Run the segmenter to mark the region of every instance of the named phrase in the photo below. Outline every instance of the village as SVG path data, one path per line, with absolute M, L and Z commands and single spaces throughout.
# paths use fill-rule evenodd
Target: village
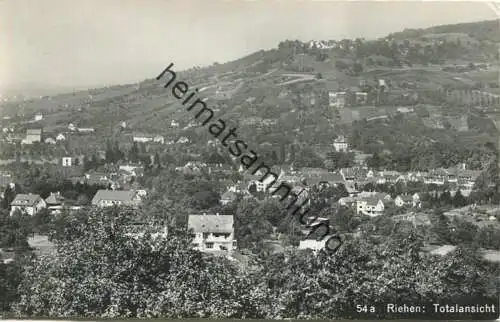
M 238 7 L 229 2 L 197 3 L 195 11 L 173 0 L 148 3 L 147 9 L 132 2 L 116 4 L 76 2 L 67 7 L 29 2 L 4 0 L 0 5 L 13 11 L 5 19 L 7 60 L 0 83 L 0 318 L 84 319 L 88 320 L 136 318 L 261 320 L 410 319 L 481 320 L 499 312 L 448 312 L 448 307 L 498 308 L 500 278 L 500 129 L 499 37 L 497 16 L 480 12 L 480 4 L 436 4 L 375 2 L 371 5 L 347 2 L 316 3 L 250 2 Z
M 420 225 L 430 226 L 433 212 L 432 200 L 444 200 L 449 209 L 444 215 L 451 217 L 472 218 L 471 222 L 497 224 L 498 209 L 494 207 L 484 211 L 471 196 L 476 181 L 481 174 L 480 170 L 469 170 L 464 163 L 451 168 L 439 168 L 426 171 L 402 172 L 391 170 L 378 170 L 369 168 L 362 158 L 355 158 L 357 165 L 335 171 L 320 167 L 314 168 L 303 167 L 296 169 L 292 166 L 275 167 L 279 172 L 278 180 L 292 185 L 295 192 L 302 190 L 308 195 L 315 191 L 341 188 L 342 192 L 336 199 L 327 199 L 327 207 L 349 209 L 354 216 L 374 217 L 388 215 L 394 222 L 405 221 L 416 227 Z M 16 179 L 12 172 L 2 170 L 0 183 L 2 191 L 9 190 L 11 195 L 8 206 L 10 215 L 19 212 L 34 216 L 44 211 L 54 216 L 66 211 L 72 213 L 95 207 L 125 206 L 140 207 L 143 200 L 147 199 L 150 188 L 144 185 L 144 179 L 150 172 L 151 167 L 169 167 L 180 175 L 193 177 L 216 176 L 221 184 L 216 203 L 223 207 L 242 199 L 252 199 L 262 202 L 280 197 L 264 193 L 269 190 L 267 178 L 261 172 L 254 175 L 246 172 L 242 165 L 194 159 L 178 165 L 165 165 L 158 159 L 158 154 L 139 159 L 136 155 L 132 163 L 129 156 L 110 162 L 107 151 L 100 151 L 97 161 L 81 156 L 65 156 L 47 163 L 63 175 L 63 180 L 75 185 L 98 187 L 93 194 L 76 200 L 64 197 L 65 191 L 45 191 L 43 196 L 32 191 L 16 193 Z M 204 216 L 197 213 L 188 215 L 188 228 L 193 230 L 195 247 L 206 252 L 222 252 L 230 256 L 237 247 L 234 229 L 234 215 L 221 215 L 204 212 Z M 163 136 L 134 133 L 131 138 L 133 149 L 146 151 L 149 145 L 158 146 L 172 144 L 181 144 L 186 142 L 165 142 Z M 25 150 L 41 144 L 50 145 L 55 143 L 45 138 L 41 129 L 28 129 L 21 143 Z M 333 140 L 330 148 L 332 152 L 359 154 L 350 148 L 349 140 L 342 135 Z M 325 240 L 302 240 L 294 247 L 318 251 L 325 248 Z M 91 129 L 79 130 L 70 123 L 69 132 L 61 133 L 56 137 L 56 144 L 63 142 L 70 136 L 80 132 L 91 133 Z M 217 145 L 217 141 L 212 140 L 207 143 L 211 149 Z M 88 169 L 84 163 L 94 161 L 94 168 Z M 32 160 L 32 164 L 39 164 L 44 162 Z M 329 219 L 310 217 L 317 221 Z M 45 241 L 46 236 L 37 236 Z M 8 199 L 4 192 L 2 199 Z M 442 244 L 443 249 L 451 249 Z M 8 135 L 6 139 L 12 145 Z

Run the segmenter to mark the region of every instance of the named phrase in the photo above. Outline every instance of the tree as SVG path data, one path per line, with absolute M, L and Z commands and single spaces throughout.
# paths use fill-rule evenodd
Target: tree
M 137 142 L 133 142 L 133 143 L 128 153 L 128 158 L 131 162 L 135 163 L 139 161 L 139 148 Z
M 24 264 L 25 260 L 19 257 L 16 260 L 10 263 L 4 264 L 2 259 L 0 262 L 0 312 L 9 312 L 11 308 L 11 304 L 18 300 L 18 287 L 21 281 L 22 277 L 21 273 L 22 269 L 22 265 Z M 0 256 L 1 258 L 1 251 Z
M 14 199 L 17 193 L 16 190 L 16 186 L 14 185 L 8 185 L 4 193 L 4 196 L 2 200 L 2 208 L 5 209 L 10 209 L 10 205 L 11 203 Z
M 115 152 L 113 148 L 113 146 L 110 140 L 109 139 L 106 143 L 105 158 L 106 162 L 111 163 L 113 163 L 115 160 Z
M 57 253 L 36 259 L 26 267 L 20 288 L 20 297 L 14 308 L 15 314 L 54 317 L 88 317 L 99 318 L 136 317 L 140 318 L 153 317 L 171 318 L 175 317 L 250 318 L 262 318 L 260 296 L 251 292 L 253 283 L 257 283 L 226 259 L 215 257 L 206 258 L 192 248 L 190 235 L 185 230 L 155 219 L 164 217 L 159 213 L 152 214 L 150 209 L 143 213 L 124 206 L 99 210 L 95 209 L 73 221 L 70 228 L 76 233 L 56 238 Z M 163 232 L 165 227 L 168 235 L 152 235 L 158 232 Z M 138 222 L 142 225 L 131 225 Z
M 161 168 L 162 167 L 161 162 L 161 160 L 158 152 L 155 152 L 154 159 L 154 163 L 153 163 L 157 168 Z
M 462 194 L 460 189 L 458 189 L 455 194 L 455 195 L 452 200 L 452 203 L 454 207 L 462 207 L 466 205 L 467 205 L 467 200 Z
M 352 69 L 353 67 L 353 72 L 357 75 L 359 75 L 363 70 L 363 65 L 357 62 L 355 64 L 354 62 Z
M 28 244 L 27 239 L 32 230 L 31 221 L 31 217 L 28 215 L 20 211 L 16 211 L 10 216 L 8 211 L 2 211 L 0 214 L 0 248 L 13 248 L 17 250 L 25 250 L 29 248 Z

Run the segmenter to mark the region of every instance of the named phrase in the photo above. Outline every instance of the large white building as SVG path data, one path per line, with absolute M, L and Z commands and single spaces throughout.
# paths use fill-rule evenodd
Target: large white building
M 356 210 L 357 214 L 362 214 L 367 215 L 373 217 L 378 216 L 383 214 L 385 208 L 384 203 L 381 198 L 373 197 L 367 197 L 356 201 Z
M 22 212 L 32 216 L 36 214 L 46 207 L 46 203 L 43 198 L 42 198 L 37 194 L 33 194 L 17 194 L 13 201 L 11 203 L 11 210 L 10 215 L 12 215 L 18 210 Z
M 232 215 L 220 215 L 218 214 L 214 215 L 201 214 L 197 215 L 189 215 L 188 220 L 188 229 L 192 229 L 194 236 L 193 245 L 194 243 L 195 248 L 203 252 L 211 253 L 218 252 L 224 252 L 231 253 L 236 247 L 236 241 L 234 238 L 234 223 Z

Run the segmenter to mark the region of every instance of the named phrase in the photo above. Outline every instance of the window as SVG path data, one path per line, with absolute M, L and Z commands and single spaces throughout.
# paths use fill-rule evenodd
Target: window
M 217 238 L 219 237 L 223 237 L 227 239 L 230 235 L 229 233 L 214 233 L 213 236 Z
M 210 243 L 206 243 L 206 248 L 210 248 L 210 249 L 214 247 L 214 243 L 212 242 L 208 242 Z

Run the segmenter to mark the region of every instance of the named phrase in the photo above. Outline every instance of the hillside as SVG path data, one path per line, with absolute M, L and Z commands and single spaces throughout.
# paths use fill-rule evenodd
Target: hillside
M 340 131 L 350 134 L 352 121 L 364 119 L 403 117 L 420 128 L 439 128 L 444 121 L 446 131 L 451 131 L 450 137 L 482 137 L 492 129 L 466 125 L 460 115 L 478 116 L 488 104 L 489 112 L 499 111 L 495 99 L 499 96 L 497 43 L 499 36 L 493 31 L 498 21 L 483 22 L 434 27 L 421 30 L 406 30 L 374 41 L 350 40 L 312 42 L 286 41 L 280 43 L 277 48 L 266 51 L 262 50 L 234 61 L 221 64 L 215 63 L 208 67 L 178 71 L 178 78 L 186 81 L 191 88 L 200 88 L 200 97 L 208 98 L 207 104 L 223 118 L 239 125 L 240 132 L 254 140 L 256 144 L 282 142 L 329 144 Z M 10 117 L 7 123 L 16 125 L 16 130 L 21 132 L 27 127 L 43 127 L 46 133 L 65 132 L 70 122 L 79 127 L 93 127 L 96 132 L 95 140 L 104 140 L 111 136 L 130 134 L 137 131 L 164 135 L 168 138 L 176 139 L 183 135 L 206 139 L 205 129 L 189 127 L 192 117 L 161 83 L 153 80 L 156 75 L 143 75 L 148 79 L 138 84 L 121 85 L 72 93 L 15 103 L 3 104 L 1 115 Z M 346 103 L 348 108 L 343 110 L 330 106 L 328 94 L 336 91 L 361 92 L 367 93 L 367 103 L 359 105 Z M 416 106 L 428 105 L 427 110 L 435 111 L 426 116 L 418 115 Z M 44 119 L 36 124 L 27 123 L 37 113 L 44 113 Z M 442 123 L 428 122 L 433 115 L 443 119 Z M 124 120 L 127 128 L 121 133 L 118 128 Z M 401 112 L 404 106 L 413 106 L 410 112 Z M 171 127 L 172 120 L 179 122 L 181 127 Z M 386 83 L 382 94 L 380 80 Z M 433 139 L 439 139 L 439 132 Z

